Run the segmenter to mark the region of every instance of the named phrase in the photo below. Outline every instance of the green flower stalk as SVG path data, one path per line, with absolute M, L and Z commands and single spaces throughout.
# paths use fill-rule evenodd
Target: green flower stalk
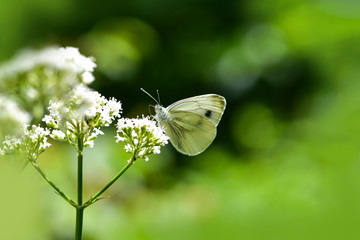
M 120 102 L 113 98 L 108 100 L 100 94 L 82 85 L 80 85 L 75 88 L 66 96 L 65 100 L 51 100 L 48 108 L 49 112 L 43 119 L 49 128 L 51 132 L 50 136 L 54 139 L 60 141 L 65 141 L 74 146 L 77 150 L 78 159 L 77 184 L 77 204 L 75 205 L 76 211 L 76 222 L 75 239 L 81 239 L 82 233 L 83 218 L 84 210 L 89 204 L 83 205 L 83 200 L 82 196 L 83 190 L 83 149 L 86 147 L 94 147 L 94 141 L 99 134 L 103 134 L 100 128 L 109 126 L 115 118 L 119 118 L 122 109 Z M 92 203 L 96 201 L 95 199 Z
M 128 161 L 128 162 L 108 184 L 96 194 L 87 201 L 84 205 L 88 206 L 101 199 L 100 196 L 132 165 L 133 165 L 138 158 L 142 158 L 146 160 L 144 161 L 149 161 L 148 155 L 153 154 L 159 154 L 161 146 L 167 145 L 169 139 L 161 128 L 157 126 L 155 121 L 151 120 L 147 117 L 133 119 L 123 118 L 119 119 L 117 125 L 117 129 L 116 142 L 125 142 L 125 150 L 130 153 L 132 153 L 132 157 Z

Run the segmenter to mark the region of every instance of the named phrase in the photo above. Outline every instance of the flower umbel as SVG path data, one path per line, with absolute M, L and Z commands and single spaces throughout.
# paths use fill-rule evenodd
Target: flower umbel
M 21 155 L 25 155 L 26 158 L 30 161 L 36 161 L 40 154 L 44 152 L 51 144 L 47 142 L 49 134 L 50 134 L 49 130 L 43 128 L 39 126 L 32 125 L 30 129 L 26 129 L 22 137 L 7 137 L 3 143 L 3 147 L 0 151 L 1 155 L 2 155 L 16 151 L 19 151 Z
M 91 58 L 88 58 L 80 54 L 79 49 L 72 47 L 50 47 L 39 50 L 24 50 L 18 54 L 10 61 L 0 67 L 0 78 L 14 77 L 19 74 L 29 73 L 39 66 L 46 67 L 42 70 L 49 76 L 55 72 L 53 71 L 66 71 L 73 74 L 77 74 L 80 81 L 85 84 L 90 84 L 94 79 L 92 73 L 96 65 Z M 67 81 L 75 81 L 79 83 L 77 79 L 67 79 Z M 63 84 L 67 82 L 62 82 Z
M 93 60 L 80 54 L 78 48 L 68 47 L 64 48 L 54 47 L 50 47 L 40 50 L 29 50 L 23 51 L 17 55 L 10 61 L 0 66 L 0 92 L 5 92 L 14 96 L 14 97 L 23 108 L 33 116 L 33 122 L 38 123 L 41 119 L 47 107 L 49 100 L 55 98 L 60 99 L 74 87 L 80 84 L 88 85 L 95 80 L 92 74 L 96 65 Z
M 51 100 L 49 106 L 49 115 L 45 115 L 43 120 L 51 130 L 50 136 L 55 140 L 66 141 L 77 147 L 77 141 L 79 138 L 83 138 L 84 147 L 93 147 L 93 142 L 99 134 L 104 134 L 99 128 L 109 126 L 113 121 L 116 118 L 120 117 L 121 110 L 122 110 L 120 101 L 113 98 L 107 99 L 99 93 L 90 89 L 82 85 L 79 85 L 71 91 L 64 101 Z
M 131 119 L 125 118 L 119 119 L 117 125 L 117 129 L 116 142 L 121 141 L 125 143 L 125 149 L 126 151 L 134 154 L 135 158 L 142 158 L 147 161 L 149 160 L 147 155 L 154 153 L 155 154 L 160 154 L 160 147 L 167 144 L 169 139 L 161 128 L 157 126 L 155 121 L 152 120 L 148 117 L 144 117 L 142 118 Z

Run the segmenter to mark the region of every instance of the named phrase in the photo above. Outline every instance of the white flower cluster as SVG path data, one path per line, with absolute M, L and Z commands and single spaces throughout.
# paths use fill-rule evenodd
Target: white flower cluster
M 20 106 L 14 101 L 7 96 L 3 95 L 0 95 L 0 139 L 2 140 L 5 138 L 2 136 L 11 135 L 17 135 L 22 133 L 23 127 L 29 124 L 31 120 L 31 117 L 29 113 L 20 108 Z
M 108 127 L 115 118 L 119 118 L 122 109 L 120 101 L 113 98 L 107 99 L 99 93 L 83 85 L 79 85 L 71 91 L 65 99 L 61 101 L 51 100 L 48 108 L 49 114 L 44 116 L 43 120 L 52 131 L 50 136 L 55 140 L 68 141 L 73 145 L 77 147 L 77 141 L 80 136 L 83 136 L 84 147 L 92 147 L 94 143 L 93 142 L 99 134 L 103 134 L 99 127 Z
M 68 47 L 64 48 L 54 47 L 50 47 L 40 50 L 25 50 L 21 52 L 13 58 L 13 60 L 4 65 L 0 67 L 0 79 L 22 73 L 31 71 L 38 66 L 45 66 L 47 67 L 46 71 L 57 70 L 64 71 L 68 71 L 75 74 L 79 75 L 81 79 L 83 84 L 89 84 L 95 80 L 92 74 L 96 65 L 91 58 L 88 58 L 80 54 L 78 48 Z
M 45 151 L 45 149 L 49 147 L 50 143 L 47 142 L 49 134 L 50 134 L 49 130 L 43 128 L 39 126 L 32 125 L 30 129 L 26 129 L 23 136 L 19 138 L 15 137 L 7 137 L 3 143 L 3 147 L 0 150 L 0 154 L 3 155 L 14 151 L 18 151 L 22 154 L 26 156 L 28 160 L 32 161 L 36 161 L 36 160 L 41 153 Z
M 157 126 L 155 121 L 149 119 L 149 117 L 144 117 L 142 118 L 131 119 L 125 118 L 119 119 L 117 125 L 117 129 L 116 142 L 120 141 L 125 143 L 125 149 L 126 151 L 134 154 L 135 158 L 142 158 L 147 161 L 150 159 L 146 156 L 153 153 L 158 155 L 160 152 L 160 147 L 167 144 L 169 139 L 161 128 Z
M 8 153 L 11 153 L 17 150 L 20 150 L 21 140 L 20 138 L 6 136 L 6 137 L 2 144 L 2 148 L 0 148 L 0 155 L 4 155 Z
M 87 85 L 94 81 L 93 71 L 96 66 L 92 58 L 86 57 L 80 54 L 78 48 L 68 47 L 64 48 L 54 47 L 51 47 L 40 50 L 27 50 L 20 53 L 11 60 L 0 67 L 0 92 L 11 93 L 21 105 L 25 107 L 27 112 L 31 113 L 35 122 L 39 122 L 45 113 L 49 99 L 62 99 L 71 89 L 80 84 Z

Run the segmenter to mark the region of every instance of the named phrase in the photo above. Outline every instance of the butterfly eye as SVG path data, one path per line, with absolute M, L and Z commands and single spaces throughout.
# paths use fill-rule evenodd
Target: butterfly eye
M 212 113 L 212 111 L 211 110 L 207 110 L 205 114 L 206 117 L 209 118 L 211 117 Z

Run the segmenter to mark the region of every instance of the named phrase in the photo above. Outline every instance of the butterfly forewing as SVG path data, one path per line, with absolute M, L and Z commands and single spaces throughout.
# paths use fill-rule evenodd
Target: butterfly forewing
M 221 118 L 226 106 L 226 101 L 224 97 L 216 94 L 207 94 L 188 98 L 178 101 L 165 108 L 159 105 L 155 106 L 156 115 L 155 117 L 159 124 L 164 130 L 170 139 L 170 141 L 175 148 L 181 153 L 192 156 L 203 152 L 213 141 L 216 135 L 216 128 Z
M 187 112 L 181 111 L 174 111 L 171 115 L 172 119 L 171 122 L 165 121 L 160 122 L 166 133 L 169 137 L 172 144 L 178 151 L 184 154 L 192 156 L 192 155 L 196 155 L 202 152 L 211 144 L 214 139 L 216 135 L 216 127 L 213 122 L 202 116 L 196 113 Z
M 202 95 L 188 98 L 178 101 L 167 107 L 168 112 L 172 115 L 178 111 L 183 111 L 195 113 L 200 115 L 210 120 L 216 127 L 219 122 L 226 106 L 226 102 L 225 98 L 219 95 L 215 94 L 205 94 L 207 95 Z

